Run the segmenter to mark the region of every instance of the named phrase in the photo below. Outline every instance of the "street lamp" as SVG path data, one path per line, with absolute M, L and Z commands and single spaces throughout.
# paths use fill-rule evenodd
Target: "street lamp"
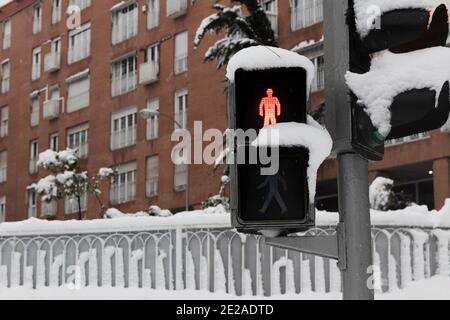
M 153 117 L 160 117 L 162 116 L 168 118 L 174 122 L 177 127 L 182 128 L 183 126 L 173 117 L 167 114 L 159 112 L 160 111 L 155 111 L 148 109 L 144 109 L 140 111 L 140 114 L 142 118 L 147 120 Z M 185 199 L 185 211 L 189 211 L 189 165 L 190 164 L 186 163 L 186 174 L 187 176 L 186 180 Z

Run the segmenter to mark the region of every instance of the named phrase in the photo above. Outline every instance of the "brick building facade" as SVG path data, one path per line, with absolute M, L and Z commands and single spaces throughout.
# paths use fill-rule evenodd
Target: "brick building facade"
M 57 220 L 77 218 L 71 201 L 59 201 L 56 208 L 42 208 L 33 186 L 46 172 L 36 169 L 36 158 L 39 153 L 51 148 L 62 150 L 68 147 L 77 147 L 83 157 L 82 165 L 92 173 L 103 167 L 116 167 L 120 174 L 119 184 L 114 188 L 105 183 L 102 187 L 104 201 L 126 212 L 142 210 L 153 204 L 176 210 L 184 206 L 186 179 L 189 179 L 190 191 L 189 203 L 193 208 L 219 189 L 219 176 L 214 176 L 211 167 L 206 165 L 191 165 L 187 176 L 185 167 L 172 165 L 171 150 L 175 143 L 170 141 L 175 119 L 192 131 L 194 121 L 203 121 L 203 128 L 226 129 L 225 70 L 216 70 L 216 63 L 203 63 L 205 51 L 217 38 L 213 35 L 207 36 L 197 50 L 193 49 L 193 39 L 197 28 L 203 18 L 214 12 L 211 8 L 213 1 L 163 0 L 100 1 L 84 0 L 16 0 L 0 8 L 0 60 L 2 72 L 0 104 L 0 221 L 12 221 L 35 217 L 51 216 L 55 211 Z M 450 136 L 437 131 L 396 143 L 387 148 L 384 162 L 371 164 L 370 176 L 383 175 L 392 177 L 419 202 L 439 207 L 450 194 Z M 264 0 L 264 5 L 271 20 L 281 47 L 295 50 L 310 57 L 317 67 L 318 73 L 312 98 L 314 107 L 324 103 L 322 0 Z M 336 205 L 336 170 L 334 160 L 328 160 L 319 173 L 318 207 L 333 209 Z M 83 208 L 87 218 L 99 218 L 100 208 L 94 197 L 83 198 Z M 160 119 L 143 120 L 137 112 L 148 107 L 161 112 Z M 69 5 L 79 5 L 81 21 L 77 29 L 70 26 L 77 20 L 66 14 Z

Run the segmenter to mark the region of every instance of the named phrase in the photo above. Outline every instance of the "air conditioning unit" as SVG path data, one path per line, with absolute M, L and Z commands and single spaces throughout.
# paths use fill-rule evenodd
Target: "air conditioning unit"
M 152 83 L 156 81 L 158 81 L 159 75 L 159 63 L 154 61 L 152 61 L 140 65 L 139 74 L 139 83 L 143 85 L 147 85 Z
M 185 14 L 186 14 L 187 10 L 187 0 L 167 0 L 167 16 L 169 17 L 176 18 Z
M 52 120 L 57 118 L 59 117 L 60 109 L 60 101 L 58 100 L 48 100 L 44 102 L 43 115 L 45 120 Z
M 60 69 L 60 54 L 55 52 L 51 52 L 45 55 L 44 68 L 45 72 L 54 72 Z

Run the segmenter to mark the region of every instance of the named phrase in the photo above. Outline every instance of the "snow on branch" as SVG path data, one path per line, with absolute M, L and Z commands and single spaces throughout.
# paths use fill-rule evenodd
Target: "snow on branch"
M 196 32 L 194 40 L 194 48 L 197 49 L 205 35 L 211 33 L 219 34 L 220 32 L 225 31 L 226 35 L 207 50 L 205 57 L 205 61 L 219 60 L 218 69 L 227 64 L 230 58 L 241 49 L 260 44 L 267 45 L 276 46 L 275 36 L 270 23 L 258 0 L 232 0 L 232 2 L 240 4 L 228 7 L 216 3 L 213 7 L 217 12 L 208 16 L 202 20 Z M 244 17 L 243 10 L 243 5 L 250 14 Z

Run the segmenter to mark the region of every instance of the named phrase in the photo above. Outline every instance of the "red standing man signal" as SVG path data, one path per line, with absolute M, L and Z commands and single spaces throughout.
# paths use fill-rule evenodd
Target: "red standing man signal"
M 264 127 L 277 123 L 276 117 L 281 116 L 281 105 L 277 97 L 273 97 L 273 90 L 269 88 L 266 92 L 267 96 L 262 99 L 259 106 L 259 113 L 261 117 L 264 117 Z

